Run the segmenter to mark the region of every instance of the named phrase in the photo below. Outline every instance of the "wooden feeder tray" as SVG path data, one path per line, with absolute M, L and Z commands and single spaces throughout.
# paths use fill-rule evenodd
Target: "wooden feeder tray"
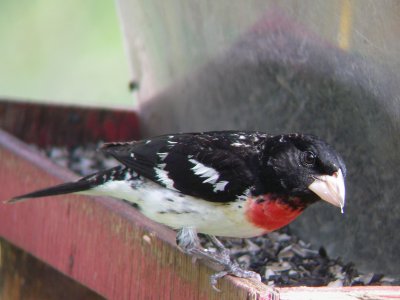
M 108 198 L 65 195 L 34 200 L 12 205 L 0 204 L 0 237 L 20 248 L 89 289 L 108 299 L 278 299 L 400 299 L 400 287 L 378 287 L 310 288 L 303 287 L 283 288 L 272 288 L 253 280 L 243 279 L 227 276 L 219 281 L 218 286 L 221 292 L 217 292 L 210 287 L 209 276 L 215 271 L 199 261 L 194 263 L 191 258 L 178 250 L 175 243 L 175 235 L 173 231 L 151 221 L 121 201 Z M 4 131 L 0 131 L 0 180 L 2 187 L 0 200 L 5 200 L 18 194 L 77 178 L 73 173 L 51 162 L 29 146 Z M 0 299 L 3 292 L 0 288 Z M 42 289 L 46 289 L 45 281 Z

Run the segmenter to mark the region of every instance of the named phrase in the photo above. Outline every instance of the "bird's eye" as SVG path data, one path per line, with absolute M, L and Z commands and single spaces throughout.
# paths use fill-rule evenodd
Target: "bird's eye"
M 303 153 L 302 151 L 301 160 L 302 164 L 307 167 L 313 167 L 316 161 L 316 154 L 314 152 L 310 151 L 304 151 Z

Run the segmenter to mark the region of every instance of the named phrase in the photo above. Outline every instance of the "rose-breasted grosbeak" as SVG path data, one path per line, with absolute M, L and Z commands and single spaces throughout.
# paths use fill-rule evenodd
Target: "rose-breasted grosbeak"
M 216 132 L 192 133 L 165 135 L 139 141 L 106 144 L 102 150 L 116 158 L 123 165 L 82 178 L 76 182 L 66 183 L 13 198 L 8 202 L 16 202 L 22 199 L 70 193 L 110 196 L 124 200 L 135 205 L 146 217 L 180 231 L 177 235 L 177 242 L 180 248 L 187 253 L 210 260 L 223 266 L 224 270 L 212 276 L 211 281 L 214 288 L 218 278 L 230 274 L 241 277 L 259 276 L 253 272 L 243 270 L 235 263 L 230 260 L 229 253 L 214 236 L 237 237 L 243 238 L 257 236 L 277 229 L 286 225 L 292 221 L 309 205 L 321 199 L 343 209 L 345 198 L 344 178 L 346 174 L 345 163 L 330 145 L 314 136 L 301 134 L 269 135 L 261 132 L 233 131 Z M 198 232 L 207 235 L 218 251 L 213 253 L 201 247 L 197 236 Z

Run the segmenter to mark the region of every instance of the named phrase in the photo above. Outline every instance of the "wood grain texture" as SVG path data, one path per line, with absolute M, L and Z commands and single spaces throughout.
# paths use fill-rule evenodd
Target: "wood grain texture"
M 36 259 L 24 251 L 8 243 L 4 240 L 0 238 L 0 300 L 55 300 L 68 300 L 72 299 L 77 300 L 104 300 L 104 298 L 54 269 L 50 266 Z
M 0 99 L 0 127 L 27 142 L 38 145 L 41 147 L 50 146 L 75 146 L 87 143 L 95 143 L 100 140 L 109 141 L 123 141 L 139 139 L 140 135 L 139 128 L 139 119 L 137 113 L 131 110 L 113 109 L 108 109 L 92 107 L 69 106 L 45 103 L 19 102 Z
M 191 258 L 178 251 L 175 245 L 175 234 L 171 230 L 150 221 L 127 205 L 116 200 L 103 198 L 94 198 L 68 195 L 34 200 L 12 205 L 0 204 L 0 236 L 108 299 L 270 299 L 272 290 L 253 281 L 228 277 L 219 281 L 220 293 L 214 292 L 209 283 L 209 276 L 214 271 L 199 262 L 193 263 Z M 3 186 L 0 196 L 0 200 L 6 200 L 14 195 L 74 178 L 73 174 L 54 165 L 46 159 L 28 149 L 25 145 L 6 134 L 0 133 L 0 180 Z
M 396 286 L 372 286 L 362 287 L 357 287 L 329 288 L 327 287 L 306 287 L 284 288 L 279 289 L 279 300 L 317 300 L 321 299 L 332 300 L 338 299 L 347 300 L 370 300 L 372 299 L 377 300 L 400 299 L 400 287 Z

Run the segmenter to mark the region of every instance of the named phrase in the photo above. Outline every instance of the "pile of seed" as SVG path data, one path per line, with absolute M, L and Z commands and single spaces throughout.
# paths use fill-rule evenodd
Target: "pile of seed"
M 333 287 L 363 285 L 399 285 L 400 281 L 383 275 L 379 273 L 371 273 L 363 274 L 357 271 L 353 263 L 345 263 L 339 258 L 333 259 L 329 257 L 322 246 L 318 251 L 291 233 L 289 228 L 284 229 L 263 236 L 250 239 L 220 239 L 231 252 L 231 256 L 245 269 L 253 270 L 261 275 L 263 282 L 271 286 L 329 286 Z M 113 158 L 109 157 L 98 151 L 99 145 L 92 145 L 77 147 L 71 149 L 55 147 L 42 150 L 53 161 L 81 175 L 86 175 L 112 167 L 118 164 Z M 213 248 L 206 239 L 202 239 L 204 247 Z
M 89 175 L 96 172 L 100 170 L 104 170 L 118 165 L 118 162 L 113 158 L 99 151 L 99 149 L 103 143 L 86 145 L 84 147 L 74 147 L 70 148 L 64 147 L 51 147 L 44 149 L 38 149 L 42 152 L 54 162 L 62 166 L 67 168 L 80 175 L 84 176 Z
M 394 279 L 378 273 L 371 273 L 363 274 L 358 271 L 353 263 L 344 263 L 340 258 L 334 259 L 330 258 L 323 247 L 317 250 L 294 235 L 290 233 L 289 227 L 270 233 L 264 236 L 248 239 L 220 239 L 226 247 L 230 249 L 232 257 L 245 269 L 252 270 L 260 274 L 264 283 L 271 286 L 327 286 L 334 287 L 364 285 L 398 285 L 400 282 Z M 212 247 L 212 245 L 206 243 L 207 247 Z

